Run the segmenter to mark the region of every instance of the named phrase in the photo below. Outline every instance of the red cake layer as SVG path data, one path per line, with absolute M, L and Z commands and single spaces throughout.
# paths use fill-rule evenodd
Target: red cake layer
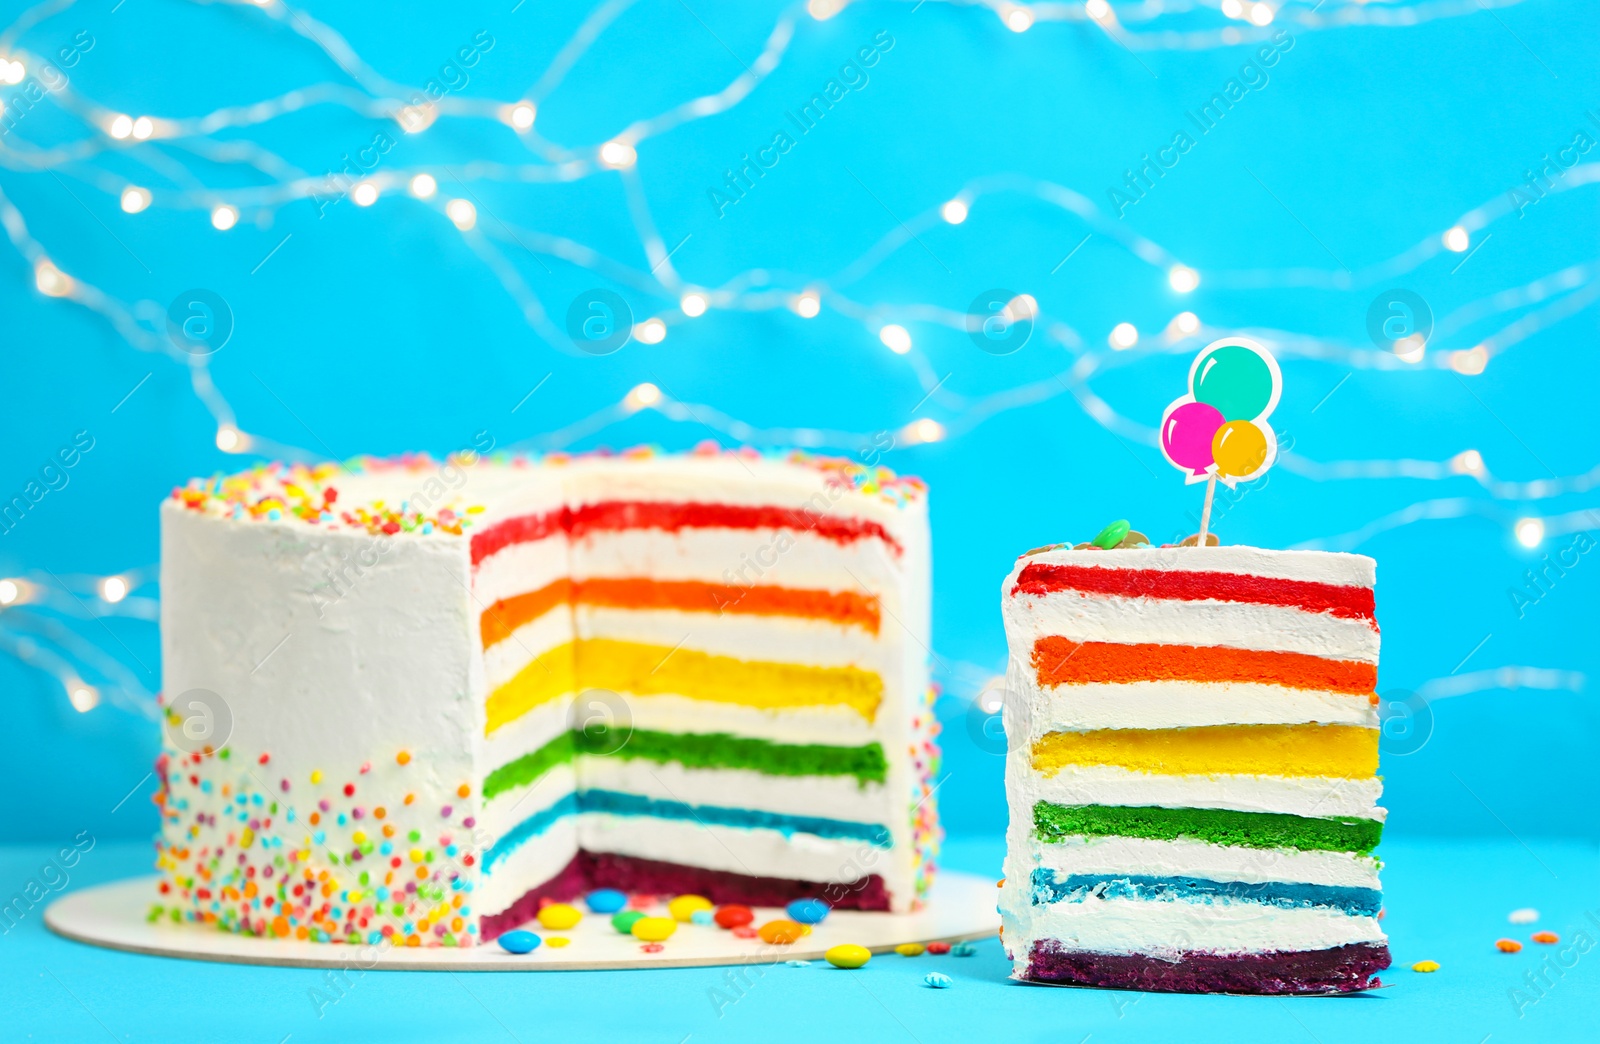
M 1011 593 L 1040 595 L 1069 590 L 1093 594 L 1189 601 L 1210 600 L 1289 607 L 1315 613 L 1330 612 L 1334 617 L 1367 620 L 1376 628 L 1374 595 L 1371 588 L 1208 571 L 1134 569 L 1042 563 L 1033 563 L 1023 568 Z
M 1161 992 L 1259 994 L 1346 993 L 1380 986 L 1374 975 L 1392 963 L 1387 945 L 1353 944 L 1316 951 L 1287 951 L 1230 955 L 1190 952 L 1174 962 L 1143 955 L 1114 955 L 1068 950 L 1055 940 L 1039 940 L 1034 946 L 1024 979 L 1041 982 Z
M 470 552 L 474 564 L 510 545 L 538 540 L 564 531 L 576 539 L 594 532 L 651 529 L 675 532 L 685 528 L 780 529 L 812 533 L 841 545 L 864 539 L 881 539 L 897 556 L 903 549 L 881 524 L 868 520 L 818 514 L 808 509 L 692 502 L 607 501 L 503 520 L 473 535 Z
M 669 897 L 687 894 L 701 895 L 718 905 L 732 903 L 754 906 L 781 907 L 798 898 L 824 898 L 833 908 L 886 912 L 891 906 L 883 878 L 874 874 L 850 884 L 824 884 L 819 882 L 746 875 L 606 853 L 580 852 L 554 877 L 524 894 L 505 911 L 480 918 L 480 938 L 487 942 L 534 919 L 542 900 L 570 902 L 597 888 L 611 888 L 630 894 L 648 894 Z

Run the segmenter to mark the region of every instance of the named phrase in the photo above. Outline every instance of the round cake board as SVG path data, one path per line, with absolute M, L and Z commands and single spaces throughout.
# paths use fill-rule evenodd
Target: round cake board
M 129 952 L 209 961 L 291 967 L 378 970 L 509 971 L 603 970 L 773 963 L 788 960 L 820 960 L 829 947 L 845 943 L 861 945 L 878 954 L 901 944 L 980 939 L 995 935 L 999 925 L 994 880 L 945 870 L 938 875 L 922 910 L 904 914 L 835 911 L 794 944 L 772 945 L 713 926 L 682 924 L 658 953 L 645 952 L 640 941 L 613 929 L 608 915 L 586 914 L 578 927 L 563 931 L 547 931 L 532 923 L 523 927 L 544 939 L 544 944 L 525 956 L 507 953 L 494 943 L 467 948 L 436 948 L 335 944 L 261 938 L 188 923 L 150 922 L 147 915 L 157 896 L 157 875 L 77 890 L 50 904 L 43 920 L 53 932 L 76 941 Z M 755 926 L 786 916 L 780 908 L 755 908 Z M 556 936 L 570 940 L 564 947 L 549 945 Z M 649 912 L 665 916 L 664 900 Z

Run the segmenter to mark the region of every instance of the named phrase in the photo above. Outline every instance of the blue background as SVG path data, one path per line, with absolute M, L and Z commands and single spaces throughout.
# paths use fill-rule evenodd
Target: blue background
M 0 139 L 0 187 L 28 228 L 19 251 L 0 243 L 0 499 L 19 493 L 82 430 L 93 450 L 0 541 L 0 572 L 58 592 L 0 613 L 0 681 L 11 716 L 0 838 L 50 843 L 86 829 L 103 840 L 148 838 L 155 725 L 130 707 L 160 688 L 153 584 L 115 608 L 94 597 L 96 577 L 154 565 L 158 500 L 189 476 L 247 465 L 214 447 L 219 421 L 235 422 L 264 454 L 318 457 L 462 447 L 489 430 L 503 448 L 788 443 L 782 429 L 821 429 L 820 443 L 856 454 L 875 432 L 901 433 L 884 462 L 930 482 L 935 538 L 935 663 L 949 777 L 939 790 L 951 834 L 996 836 L 1003 825 L 1002 761 L 971 699 L 1004 662 L 997 589 L 1017 553 L 1045 542 L 1086 540 L 1115 517 L 1161 540 L 1194 531 L 1200 496 L 1160 457 L 1151 434 L 1194 354 L 1211 336 L 1244 331 L 1273 345 L 1285 374 L 1274 425 L 1293 449 L 1267 478 L 1218 509 L 1222 539 L 1357 550 L 1379 560 L 1380 690 L 1429 696 L 1408 734 L 1396 730 L 1385 749 L 1391 839 L 1428 844 L 1446 835 L 1505 845 L 1507 864 L 1538 878 L 1538 839 L 1560 835 L 1590 854 L 1599 829 L 1593 688 L 1600 567 L 1592 554 L 1546 576 L 1546 593 L 1520 613 L 1512 597 L 1590 522 L 1572 514 L 1596 506 L 1596 150 L 1561 180 L 1567 190 L 1531 200 L 1529 171 L 1586 132 L 1600 140 L 1599 14 L 1588 0 L 1364 5 L 1368 19 L 1449 14 L 1417 25 L 1327 27 L 1361 5 L 1293 3 L 1260 32 L 1205 5 L 1141 21 L 1145 7 L 1123 4 L 1116 37 L 1077 16 L 1014 34 L 986 7 L 861 1 L 826 22 L 800 6 L 643 0 L 624 9 L 548 96 L 540 98 L 536 133 L 585 169 L 598 145 L 754 67 L 782 18 L 794 21 L 777 68 L 729 109 L 639 142 L 630 175 L 594 170 L 567 181 L 493 107 L 525 96 L 592 10 L 588 4 L 386 6 L 316 3 L 317 24 L 238 6 L 138 0 L 76 3 L 0 46 L 48 58 L 86 32 L 94 40 L 69 69 L 70 87 L 35 106 Z M 314 106 L 184 143 L 111 143 L 82 119 L 149 112 L 172 118 L 248 104 L 311 84 L 368 104 L 430 82 L 452 85 L 443 103 L 483 114 L 442 116 L 423 134 L 340 104 Z M 735 204 L 718 209 L 708 193 L 880 32 L 895 40 L 867 76 Z M 374 177 L 434 173 L 440 196 L 419 202 L 390 182 L 373 207 L 263 188 L 330 172 L 383 133 L 394 138 Z M 210 360 L 211 410 L 193 388 L 188 361 L 164 338 L 167 304 L 194 287 L 219 293 L 234 333 Z M 571 303 L 596 289 L 619 291 L 637 320 L 662 316 L 670 333 L 660 344 L 584 353 L 563 335 Z M 71 655 L 74 669 L 102 688 L 102 703 L 74 712 L 57 678 L 7 655 L 19 635 L 61 625 L 132 675 Z M 1368 309 L 1396 286 L 1422 295 L 1440 323 L 1421 364 L 1404 364 L 1368 339 Z M 1021 351 L 984 352 L 961 326 L 974 298 L 993 288 L 1034 295 L 1041 316 Z M 1264 35 L 1293 35 L 1267 77 L 1207 134 L 1186 115 L 1223 89 L 1259 45 L 1217 46 L 1224 24 Z M 133 329 L 36 291 L 27 242 L 131 311 Z M 1198 140 L 1123 217 L 1109 195 L 1127 171 L 1186 128 Z M 336 29 L 377 73 L 369 92 L 308 40 Z M 1477 207 L 1501 215 L 1471 235 L 1471 255 L 1438 249 L 1440 234 Z M 640 382 L 654 382 L 680 417 L 613 408 Z M 272 176 L 235 161 L 215 143 L 254 142 L 291 172 Z M 1547 490 L 1452 474 L 1448 461 L 1477 449 L 1494 481 L 1557 480 Z M 985 178 L 993 190 L 952 226 L 937 208 Z M 1505 341 L 1480 375 L 1450 369 L 1451 352 Z M 478 227 L 462 234 L 443 216 L 445 198 L 477 201 Z M 919 417 L 945 424 L 949 437 L 911 446 L 902 429 Z M 1512 535 L 1515 519 L 1550 518 L 1550 535 L 1526 549 Z M 693 321 L 676 309 L 679 295 L 696 286 L 713 294 L 712 309 Z M 543 337 L 505 281 L 524 286 L 552 319 Z M 803 320 L 783 305 L 792 293 L 818 288 L 821 316 Z M 156 204 L 135 216 L 118 209 L 128 182 L 155 192 Z M 1206 328 L 1191 339 L 1162 336 L 1176 313 L 1192 309 Z M 913 338 L 909 355 L 893 354 L 874 334 L 898 322 Z M 486 31 L 495 41 L 463 74 L 452 57 Z M 216 202 L 237 202 L 239 226 L 223 234 L 209 226 Z M 1200 271 L 1189 295 L 1168 285 L 1173 259 Z M 1049 200 L 1060 186 L 1100 213 L 1092 221 Z M 646 254 L 639 222 L 657 230 L 671 261 Z M 1107 335 L 1132 322 L 1141 342 L 1112 352 Z M 40 170 L 38 150 L 62 146 L 65 160 Z M 593 251 L 590 268 L 549 236 Z

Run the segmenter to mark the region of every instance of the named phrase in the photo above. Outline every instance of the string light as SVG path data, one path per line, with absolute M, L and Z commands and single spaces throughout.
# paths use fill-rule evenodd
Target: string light
M 0 580 L 0 606 L 8 606 L 17 603 L 22 593 L 17 581 L 8 578 Z
M 536 115 L 536 107 L 530 102 L 521 102 L 511 107 L 508 116 L 508 121 L 512 127 L 520 131 L 525 131 L 531 129 L 535 121 Z
M 1240 19 L 1244 17 L 1245 11 L 1244 3 L 1240 0 L 1222 0 L 1220 8 L 1222 14 L 1226 17 L 1232 19 Z
M 220 231 L 226 231 L 231 229 L 236 225 L 238 218 L 238 211 L 233 207 L 225 204 L 215 207 L 211 212 L 210 220 L 213 227 Z
M 0 83 L 7 85 L 15 85 L 21 83 L 26 75 L 26 69 L 21 61 L 0 59 Z
M 636 325 L 633 330 L 633 337 L 644 344 L 652 345 L 660 343 L 667 336 L 667 326 L 660 318 L 650 318 Z
M 1514 533 L 1519 543 L 1524 547 L 1530 549 L 1536 548 L 1543 540 L 1545 535 L 1545 525 L 1542 519 L 1531 517 L 1518 520 L 1514 527 Z
M 412 178 L 409 184 L 409 190 L 414 197 L 421 199 L 431 198 L 437 190 L 437 181 L 432 175 L 425 173 L 419 173 Z
M 130 137 L 133 130 L 133 118 L 123 114 L 118 114 L 112 118 L 107 128 L 110 136 L 115 139 L 122 140 Z
M 1169 283 L 1173 290 L 1179 293 L 1189 293 L 1198 287 L 1200 280 L 1200 275 L 1196 270 L 1181 264 L 1173 266 L 1169 269 L 1168 276 Z
M 369 206 L 376 202 L 379 197 L 379 191 L 377 185 L 370 181 L 364 181 L 357 184 L 351 192 L 352 201 L 357 205 L 363 207 Z
M 152 197 L 150 192 L 142 187 L 130 185 L 123 190 L 120 199 L 121 210 L 130 214 L 140 213 L 150 205 Z
M 1484 462 L 1480 452 L 1474 449 L 1469 449 L 1457 454 L 1450 462 L 1451 469 L 1457 473 L 1471 475 L 1482 475 L 1485 471 Z
M 465 199 L 458 198 L 450 200 L 445 209 L 448 217 L 459 230 L 464 231 L 472 229 L 476 223 L 476 208 L 471 202 Z
M 912 340 L 910 334 L 903 326 L 896 324 L 884 324 L 879 331 L 879 337 L 882 343 L 894 353 L 904 355 L 912 349 Z
M 1459 225 L 1457 225 L 1447 230 L 1443 235 L 1442 241 L 1445 248 L 1453 252 L 1464 252 L 1470 247 L 1470 237 L 1466 229 Z
M 1425 353 L 1425 340 L 1420 334 L 1411 334 L 1395 342 L 1394 349 L 1395 355 L 1405 363 L 1414 364 L 1421 362 Z
M 74 280 L 63 272 L 52 262 L 47 259 L 42 259 L 35 265 L 35 280 L 38 290 L 45 295 L 53 297 L 65 297 L 71 294 L 75 285 Z
M 945 437 L 946 431 L 945 427 L 937 421 L 927 418 L 922 418 L 913 422 L 902 429 L 901 438 L 903 442 L 910 445 L 940 442 Z
M 947 201 L 941 208 L 940 212 L 943 219 L 951 225 L 958 225 L 964 222 L 969 214 L 969 208 L 967 202 L 958 197 Z
M 101 581 L 100 590 L 101 597 L 107 602 L 114 604 L 122 601 L 129 592 L 127 580 L 121 576 L 110 576 Z
M 1088 18 L 1097 22 L 1106 18 L 1111 12 L 1110 6 L 1107 0 L 1088 0 L 1085 4 L 1085 12 Z
M 1186 311 L 1178 314 L 1173 321 L 1173 325 L 1177 332 L 1185 336 L 1192 336 L 1200 329 L 1200 321 L 1197 315 L 1191 311 Z
M 100 696 L 97 688 L 84 684 L 78 684 L 70 688 L 69 698 L 72 706 L 81 713 L 86 713 L 98 705 L 100 701 Z
M 602 163 L 614 169 L 622 169 L 631 168 L 636 162 L 638 156 L 634 147 L 625 142 L 614 140 L 603 144 L 599 151 L 599 156 Z
M 824 21 L 830 19 L 839 13 L 845 5 L 845 0 L 808 0 L 807 11 L 816 21 Z
M 791 298 L 791 309 L 802 318 L 814 318 L 820 313 L 821 307 L 820 297 L 814 292 L 808 291 Z
M 215 443 L 218 449 L 224 452 L 231 453 L 239 451 L 242 447 L 243 440 L 242 433 L 235 427 L 230 424 L 219 427 L 215 439 Z
M 1483 373 L 1488 363 L 1488 351 L 1480 344 L 1470 349 L 1453 351 L 1450 355 L 1450 366 L 1458 373 L 1465 375 L 1477 375 Z
M 1118 351 L 1131 348 L 1137 344 L 1139 337 L 1138 330 L 1133 324 L 1126 322 L 1117 324 L 1112 330 L 1108 339 L 1111 346 Z
M 660 390 L 655 384 L 646 382 L 635 386 L 627 395 L 625 399 L 625 406 L 634 411 L 656 405 L 662 400 L 662 394 Z
M 132 121 L 131 130 L 132 137 L 137 140 L 145 140 L 151 137 L 155 129 L 153 121 L 148 116 L 141 116 Z
M 1000 14 L 1007 28 L 1016 33 L 1026 32 L 1034 23 L 1034 14 L 1029 8 L 1019 5 L 1005 5 L 1000 9 Z
M 1259 27 L 1265 27 L 1273 21 L 1275 13 L 1272 7 L 1268 3 L 1258 2 L 1250 5 L 1248 12 L 1248 20 L 1253 24 Z
M 683 295 L 680 301 L 680 307 L 685 316 L 692 318 L 702 316 L 707 311 L 708 299 L 704 294 L 697 292 L 691 292 Z

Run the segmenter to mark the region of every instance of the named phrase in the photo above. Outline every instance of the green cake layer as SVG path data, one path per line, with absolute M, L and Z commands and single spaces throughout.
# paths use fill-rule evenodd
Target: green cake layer
M 1288 848 L 1369 854 L 1378 844 L 1382 830 L 1381 821 L 1356 817 L 1305 817 L 1289 814 L 1198 808 L 1170 808 L 1151 806 L 1062 805 L 1040 800 L 1033 808 L 1034 829 L 1040 840 L 1050 844 L 1072 836 L 1119 836 L 1158 840 L 1192 839 L 1222 845 L 1263 849 Z

